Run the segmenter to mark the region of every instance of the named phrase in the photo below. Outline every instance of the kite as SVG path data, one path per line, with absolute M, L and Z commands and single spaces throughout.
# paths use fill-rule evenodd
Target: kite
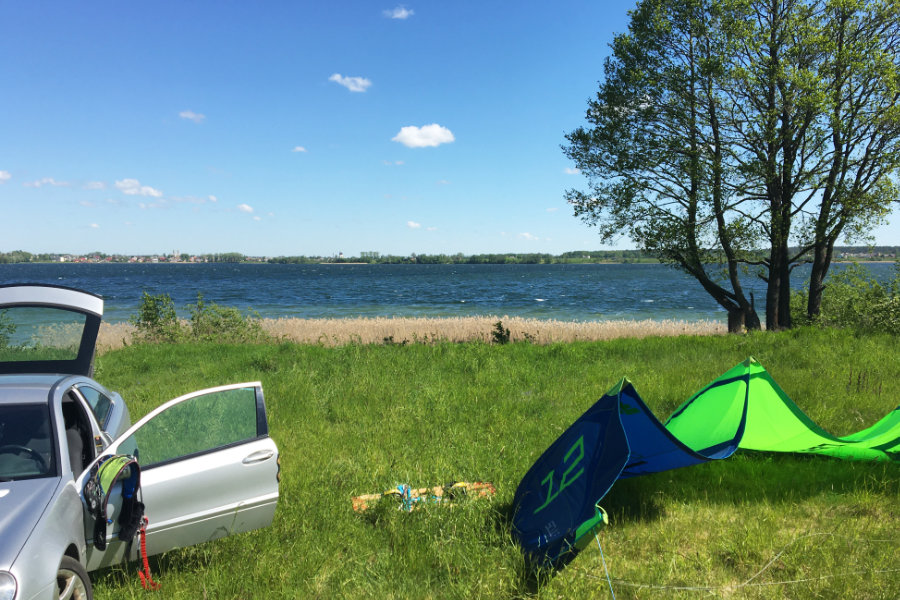
M 536 564 L 557 567 L 567 564 L 586 544 L 595 530 L 609 521 L 598 504 L 618 479 L 660 472 L 728 457 L 740 448 L 761 451 L 820 454 L 844 459 L 900 462 L 900 406 L 868 429 L 843 437 L 834 436 L 818 426 L 795 404 L 752 356 L 713 381 L 680 406 L 663 425 L 653 414 L 629 381 L 624 378 L 563 432 L 527 471 L 516 491 L 513 502 L 513 534 L 527 556 Z

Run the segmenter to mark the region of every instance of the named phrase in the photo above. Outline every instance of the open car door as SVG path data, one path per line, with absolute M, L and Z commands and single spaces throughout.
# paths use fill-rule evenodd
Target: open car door
M 148 556 L 266 526 L 273 520 L 278 497 L 279 468 L 277 447 L 269 436 L 261 383 L 255 382 L 218 387 L 182 396 L 159 407 L 137 422 L 104 451 L 104 455 L 133 455 L 140 466 L 140 489 L 148 521 L 146 543 Z M 86 514 L 87 568 L 93 569 L 139 558 L 138 537 L 128 542 L 120 540 L 118 518 L 122 503 L 122 484 L 117 484 L 110 493 L 107 513 L 106 550 L 98 550 L 93 541 L 92 519 Z M 78 489 L 83 491 L 89 469 L 79 477 Z

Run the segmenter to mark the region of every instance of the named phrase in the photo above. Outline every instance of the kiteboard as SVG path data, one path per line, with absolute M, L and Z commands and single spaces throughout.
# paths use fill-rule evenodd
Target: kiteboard
M 406 484 L 402 484 L 381 493 L 366 494 L 358 496 L 352 498 L 353 511 L 362 512 L 370 508 L 383 499 L 391 499 L 397 502 L 400 510 L 410 511 L 426 504 L 434 504 L 450 502 L 464 496 L 485 497 L 494 495 L 496 490 L 493 484 L 489 482 L 455 482 L 446 485 L 420 488 L 415 489 Z

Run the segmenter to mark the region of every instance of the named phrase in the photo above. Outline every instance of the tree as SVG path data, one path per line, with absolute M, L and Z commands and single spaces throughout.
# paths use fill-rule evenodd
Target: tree
M 900 53 L 900 13 L 897 1 L 877 1 L 846 0 L 827 4 L 825 8 L 825 60 L 822 67 L 828 79 L 826 115 L 830 124 L 830 143 L 825 162 L 826 168 L 818 211 L 810 218 L 805 236 L 812 248 L 813 257 L 809 286 L 807 314 L 812 319 L 820 314 L 825 277 L 831 264 L 835 243 L 842 234 L 850 238 L 866 238 L 866 230 L 871 224 L 884 218 L 890 205 L 898 201 L 898 186 L 889 176 L 900 167 L 900 68 Z
M 738 211 L 743 200 L 733 194 L 735 169 L 727 160 L 721 118 L 724 37 L 720 25 L 721 9 L 709 0 L 644 0 L 633 12 L 628 34 L 616 36 L 597 97 L 589 103 L 587 118 L 593 128 L 579 128 L 566 136 L 570 144 L 564 151 L 590 179 L 590 191 L 569 190 L 566 195 L 577 216 L 597 227 L 606 242 L 625 234 L 650 254 L 690 274 L 728 312 L 730 331 L 761 326 L 753 305 L 742 289 L 740 264 L 758 234 Z
M 898 0 L 686 0 L 643 0 L 632 14 L 628 33 L 615 37 L 596 99 L 590 102 L 586 119 L 594 126 L 570 132 L 565 152 L 588 177 L 590 190 L 566 192 L 577 216 L 597 227 L 606 240 L 626 234 L 642 248 L 692 275 L 729 314 L 729 330 L 760 326 L 752 302 L 745 299 L 740 275 L 749 265 L 766 281 L 766 324 L 769 329 L 790 327 L 790 271 L 812 253 L 813 261 L 808 312 L 813 316 L 837 237 L 865 229 L 884 215 L 898 195 L 890 177 L 898 168 L 897 52 Z
M 730 153 L 739 174 L 736 193 L 747 199 L 748 217 L 762 231 L 768 248 L 768 255 L 761 263 L 764 268 L 760 275 L 766 282 L 766 326 L 770 330 L 790 327 L 790 272 L 804 252 L 791 255 L 789 248 L 798 204 L 807 203 L 815 194 L 815 176 L 825 133 L 818 125 L 817 116 L 821 111 L 822 93 L 815 68 L 820 55 L 814 7 L 802 0 L 751 0 L 747 2 L 728 2 L 724 10 L 728 16 L 728 70 L 724 92 L 732 109 L 727 118 L 731 139 Z

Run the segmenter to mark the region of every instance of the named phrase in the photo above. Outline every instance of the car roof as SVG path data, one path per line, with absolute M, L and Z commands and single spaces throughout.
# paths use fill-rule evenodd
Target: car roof
M 0 375 L 0 404 L 47 403 L 50 391 L 61 381 L 68 377 L 64 375 L 54 374 L 25 374 L 23 375 Z
M 21 373 L 54 373 L 90 376 L 92 372 L 93 360 L 103 309 L 103 299 L 99 296 L 79 289 L 47 284 L 0 284 L 0 350 L 7 350 L 0 358 L 0 374 Z M 57 319 L 68 327 L 76 327 L 73 333 L 76 343 L 64 354 L 48 351 L 43 358 L 35 352 L 35 348 L 52 349 L 52 343 L 43 345 L 37 344 L 28 339 L 30 332 L 52 332 Z M 9 337 L 17 335 L 20 339 L 10 342 Z

